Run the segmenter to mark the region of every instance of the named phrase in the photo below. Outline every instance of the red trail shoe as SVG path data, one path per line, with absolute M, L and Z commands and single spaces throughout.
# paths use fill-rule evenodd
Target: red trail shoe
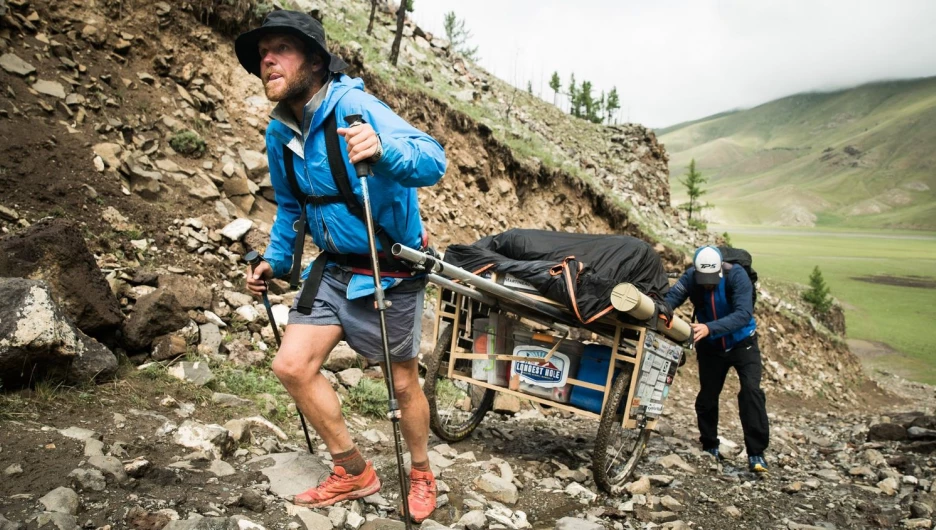
M 376 493 L 380 490 L 381 485 L 371 462 L 367 462 L 365 469 L 360 475 L 348 475 L 342 466 L 335 466 L 333 473 L 324 481 L 317 486 L 295 496 L 293 501 L 295 505 L 311 508 L 319 508 L 332 505 L 340 501 L 358 499 Z
M 416 523 L 420 523 L 431 515 L 436 507 L 437 485 L 432 472 L 423 472 L 413 469 L 410 474 L 410 489 L 408 497 L 408 501 L 411 519 Z

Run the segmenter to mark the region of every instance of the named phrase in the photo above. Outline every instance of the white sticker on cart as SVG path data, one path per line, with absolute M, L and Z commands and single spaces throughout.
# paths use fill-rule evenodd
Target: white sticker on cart
M 663 405 L 659 403 L 651 403 L 647 405 L 646 412 L 647 416 L 658 416 L 662 413 Z
M 543 363 L 514 361 L 511 366 L 511 376 L 518 375 L 521 381 L 540 387 L 551 388 L 566 386 L 569 373 L 570 362 L 567 356 L 559 352 L 555 352 L 549 362 Z M 535 358 L 545 358 L 549 351 L 534 345 L 524 346 L 520 345 L 514 348 L 514 355 Z
M 525 290 L 536 291 L 536 288 L 530 283 L 520 279 L 510 274 L 506 274 L 504 278 L 503 284 L 505 287 L 509 287 L 521 289 Z

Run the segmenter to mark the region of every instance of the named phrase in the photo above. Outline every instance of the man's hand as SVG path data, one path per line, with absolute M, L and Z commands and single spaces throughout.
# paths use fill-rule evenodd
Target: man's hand
M 377 153 L 380 141 L 376 133 L 370 124 L 365 123 L 351 128 L 338 128 L 337 133 L 345 138 L 347 145 L 350 162 L 353 164 L 370 159 Z
M 252 271 L 248 268 L 246 279 L 246 283 L 248 290 L 255 295 L 260 295 L 267 289 L 265 280 L 272 278 L 273 274 L 271 266 L 265 261 L 261 261 L 258 265 L 254 267 Z
M 710 332 L 708 327 L 706 324 L 698 323 L 691 324 L 693 332 L 693 338 L 694 342 L 697 342 L 708 336 Z

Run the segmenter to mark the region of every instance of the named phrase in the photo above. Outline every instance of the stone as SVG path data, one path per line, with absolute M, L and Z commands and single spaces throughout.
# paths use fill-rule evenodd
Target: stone
M 138 165 L 131 165 L 129 173 L 130 189 L 131 192 L 138 195 L 145 200 L 154 201 L 158 199 L 161 189 L 162 174 L 157 171 L 150 171 L 145 169 Z
M 153 340 L 151 358 L 156 361 L 162 361 L 177 358 L 187 353 L 187 343 L 185 338 L 179 334 L 169 334 L 158 337 Z
M 487 525 L 487 518 L 482 510 L 472 510 L 461 516 L 461 517 L 453 526 L 456 528 L 463 528 L 467 530 L 483 530 Z M 574 530 L 572 529 L 565 529 L 568 530 Z M 583 529 L 587 530 L 591 529 Z
M 347 387 L 356 387 L 360 382 L 364 375 L 362 370 L 359 368 L 349 368 L 336 374 L 340 382 Z
M 908 437 L 912 440 L 931 440 L 936 439 L 936 430 L 924 428 L 916 426 L 911 426 L 907 431 Z
M 261 467 L 260 471 L 270 480 L 270 492 L 284 499 L 290 499 L 294 496 L 316 486 L 330 474 L 330 469 L 323 464 L 319 458 L 305 451 L 298 452 L 273 454 L 257 457 L 247 462 L 248 465 L 262 463 L 269 464 L 265 467 Z M 349 525 L 351 521 L 351 514 L 349 514 Z
M 798 481 L 794 481 L 783 486 L 782 491 L 785 493 L 792 494 L 797 493 L 803 489 L 803 483 Z
M 223 291 L 223 297 L 228 304 L 233 307 L 239 307 L 247 305 L 252 305 L 254 298 L 250 295 L 242 292 L 230 291 Z
M 240 149 L 238 153 L 246 169 L 248 176 L 254 180 L 261 178 L 269 171 L 268 160 L 267 156 L 257 151 L 246 149 Z
M 881 423 L 870 426 L 867 437 L 868 441 L 900 441 L 908 439 L 907 429 L 901 425 L 893 423 Z
M 114 479 L 116 482 L 121 484 L 126 482 L 128 477 L 121 461 L 115 457 L 111 456 L 93 456 L 88 458 L 88 464 Z
M 336 527 L 340 529 L 344 527 L 345 521 L 347 520 L 348 510 L 344 508 L 340 507 L 332 507 L 328 513 L 328 517 L 333 527 Z
M 253 401 L 231 394 L 213 392 L 211 399 L 212 403 L 216 404 L 222 407 L 236 407 L 249 406 L 253 404 Z
M 597 498 L 597 494 L 580 484 L 574 482 L 567 485 L 564 491 L 568 495 L 574 498 L 583 499 L 590 502 Z
M 103 491 L 106 487 L 106 481 L 104 476 L 99 470 L 95 469 L 87 470 L 78 468 L 69 473 L 68 478 L 72 480 L 73 485 L 80 490 L 91 491 Z
M 660 458 L 655 462 L 659 465 L 667 469 L 670 469 L 675 467 L 680 469 L 689 473 L 696 473 L 696 469 L 687 463 L 677 454 L 673 453 Z
M 234 475 L 236 471 L 233 466 L 222 460 L 218 459 L 212 461 L 207 471 L 218 477 L 224 477 Z
M 71 515 L 76 515 L 80 505 L 79 498 L 76 492 L 70 488 L 60 487 L 51 491 L 38 500 L 44 506 L 47 511 Z
M 351 530 L 359 530 L 365 523 L 365 518 L 351 510 L 348 514 L 345 526 Z
M 918 518 L 916 519 L 905 519 L 900 522 L 904 528 L 913 529 L 931 529 L 933 526 L 933 521 L 927 518 Z
M 205 282 L 194 277 L 174 274 L 165 274 L 159 276 L 157 286 L 173 294 L 183 310 L 202 309 L 210 309 L 212 305 L 213 296 L 211 288 Z
M 6 388 L 25 382 L 24 378 L 60 374 L 73 383 L 84 383 L 96 379 L 108 379 L 117 372 L 117 360 L 113 353 L 104 346 L 85 334 L 70 322 L 61 308 L 55 302 L 46 282 L 13 278 L 0 278 L 0 298 L 3 302 L 0 306 L 0 380 Z
M 250 182 L 246 177 L 236 175 L 224 181 L 223 188 L 224 192 L 229 198 L 241 196 L 246 196 L 251 194 L 251 189 Z
M 730 505 L 724 508 L 724 513 L 734 518 L 739 518 L 742 516 L 742 512 L 736 506 Z
M 0 219 L 10 222 L 17 222 L 20 218 L 19 214 L 14 209 L 6 207 L 7 206 L 0 205 Z
M 647 477 L 650 482 L 652 486 L 668 486 L 674 482 L 674 477 L 667 475 L 648 475 Z
M 876 486 L 887 495 L 891 496 L 896 494 L 899 490 L 900 486 L 896 478 L 890 477 L 877 483 Z
M 96 144 L 92 147 L 92 151 L 103 160 L 106 166 L 114 169 L 119 168 L 121 164 L 120 155 L 123 149 L 119 144 L 113 143 L 106 142 Z
M 81 441 L 92 439 L 102 440 L 102 435 L 96 432 L 91 430 L 73 426 L 65 429 L 59 430 L 58 433 L 63 436 L 70 439 Z
M 262 364 L 265 358 L 264 352 L 252 348 L 248 345 L 240 345 L 238 342 L 238 347 L 230 348 L 230 352 L 228 356 L 229 361 L 236 366 L 241 367 L 245 367 L 254 366 Z
M 353 367 L 357 362 L 357 354 L 348 346 L 346 342 L 342 341 L 330 352 L 322 367 L 333 372 L 339 372 Z
M 46 281 L 56 302 L 66 315 L 80 330 L 91 336 L 97 336 L 117 328 L 123 321 L 120 305 L 83 238 L 80 227 L 76 223 L 63 219 L 55 219 L 36 223 L 17 234 L 0 239 L 0 277 L 16 277 Z
M 138 299 L 133 312 L 124 327 L 124 334 L 127 347 L 132 350 L 140 350 L 148 348 L 156 337 L 170 333 L 179 329 L 188 324 L 188 316 L 174 295 L 170 291 L 163 289 L 158 289 L 153 292 Z
M 628 483 L 624 487 L 626 491 L 632 495 L 641 494 L 648 494 L 651 489 L 651 484 L 649 478 L 645 476 L 642 476 L 636 481 Z
M 307 508 L 297 507 L 295 510 L 295 514 L 299 517 L 307 530 L 330 530 L 334 527 L 331 521 L 327 516 L 315 512 Z
M 501 393 L 497 393 L 494 400 L 493 407 L 494 412 L 512 415 L 520 412 L 521 406 L 520 399 L 515 396 Z
M 61 99 L 65 99 L 66 93 L 62 84 L 55 81 L 42 80 L 38 80 L 32 85 L 32 89 L 41 94 Z
M 221 232 L 224 237 L 232 241 L 239 241 L 254 225 L 253 221 L 244 218 L 240 218 L 233 221 L 224 227 Z
M 515 504 L 518 500 L 518 492 L 517 488 L 512 482 L 492 473 L 485 473 L 474 480 L 474 485 L 480 490 L 486 493 L 492 498 L 500 502 L 507 504 Z
M 217 424 L 203 424 L 193 420 L 186 420 L 176 431 L 173 436 L 173 442 L 182 446 L 212 454 L 216 459 L 230 456 L 235 448 L 235 443 L 228 430 Z
M 200 351 L 204 350 L 204 352 L 213 355 L 218 354 L 221 343 L 224 341 L 219 328 L 215 323 L 208 322 L 199 326 L 199 347 Z
M 190 383 L 200 387 L 205 385 L 215 377 L 206 363 L 197 361 L 195 362 L 180 362 L 173 365 L 167 369 L 167 373 L 176 378 Z
M 560 519 L 556 522 L 555 530 L 604 530 L 603 526 L 585 519 L 567 516 Z
M 13 53 L 5 53 L 0 58 L 0 68 L 1 68 L 9 73 L 25 77 L 35 73 L 35 68 L 30 64 L 23 60 Z

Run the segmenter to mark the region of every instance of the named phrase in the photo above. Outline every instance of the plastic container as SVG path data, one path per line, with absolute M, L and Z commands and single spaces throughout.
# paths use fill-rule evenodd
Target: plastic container
M 573 386 L 567 383 L 568 378 L 576 378 L 579 362 L 585 346 L 577 341 L 563 340 L 548 363 L 515 361 L 511 362 L 510 375 L 510 388 L 562 403 L 569 403 Z M 514 342 L 513 355 L 541 359 L 545 358 L 557 339 L 551 337 L 520 330 L 513 333 Z
M 576 378 L 581 381 L 604 386 L 607 382 L 608 365 L 611 361 L 612 347 L 598 344 L 590 344 L 585 346 Z M 604 394 L 600 391 L 577 386 L 572 388 L 570 403 L 576 407 L 596 413 L 600 413 Z M 615 378 L 620 374 L 621 370 L 617 367 L 614 372 Z M 619 409 L 623 410 L 623 400 Z
M 490 355 L 506 354 L 509 322 L 496 314 L 492 314 L 489 318 L 479 318 L 474 320 L 472 324 L 473 353 L 482 353 Z M 472 378 L 500 386 L 507 386 L 509 374 L 510 361 L 498 361 L 493 358 L 487 359 L 476 359 L 472 361 Z

